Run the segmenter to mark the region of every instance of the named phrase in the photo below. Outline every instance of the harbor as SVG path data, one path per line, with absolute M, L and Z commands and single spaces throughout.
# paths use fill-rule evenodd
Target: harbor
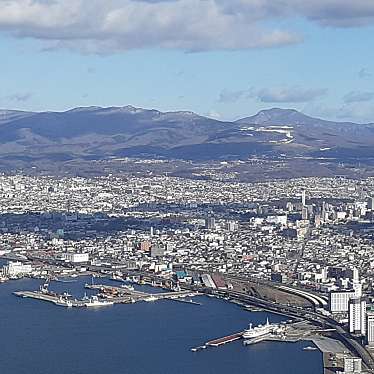
M 70 307 L 98 307 L 109 306 L 115 304 L 130 304 L 142 301 L 147 302 L 152 302 L 162 300 L 169 300 L 182 302 L 197 305 L 201 305 L 190 299 L 201 294 L 187 290 L 155 293 L 149 293 L 135 290 L 133 286 L 125 284 L 119 287 L 110 285 L 100 284 L 85 284 L 86 289 L 97 291 L 97 295 L 93 295 L 89 297 L 86 295 L 80 299 L 74 298 L 66 292 L 60 293 L 53 292 L 48 289 L 49 281 L 47 281 L 36 291 L 16 291 L 13 295 L 24 298 L 29 298 L 52 303 L 57 306 Z
M 322 373 L 322 355 L 318 352 L 304 352 L 300 343 L 292 344 L 273 344 L 257 353 L 251 348 L 242 346 L 241 340 L 221 346 L 220 348 L 204 347 L 205 342 L 232 332 L 239 332 L 251 321 L 256 324 L 261 323 L 268 317 L 274 322 L 281 322 L 284 318 L 263 312 L 251 313 L 235 305 L 216 298 L 201 296 L 191 298 L 202 304 L 199 306 L 167 300 L 151 302 L 139 302 L 129 305 L 118 305 L 90 308 L 78 307 L 66 308 L 56 306 L 49 302 L 17 297 L 12 294 L 20 290 L 37 290 L 40 284 L 40 280 L 32 279 L 6 282 L 1 288 L 2 307 L 1 314 L 3 322 L 1 335 L 9 342 L 2 354 L 2 374 L 30 374 L 30 370 L 25 363 L 25 351 L 32 353 L 32 359 L 38 360 L 41 374 L 55 373 L 59 374 L 79 372 L 83 374 L 119 373 L 123 372 L 144 374 L 148 373 L 163 374 L 200 372 L 223 374 L 231 370 L 241 373 L 247 371 L 249 358 L 254 373 L 273 373 L 284 374 L 297 373 L 296 368 L 306 362 L 308 367 L 302 374 L 311 374 Z M 58 294 L 69 293 L 74 298 L 81 299 L 86 291 L 88 296 L 99 291 L 84 289 L 85 283 L 91 283 L 91 277 L 84 277 L 70 283 L 64 283 L 52 281 L 49 286 L 49 290 Z M 162 291 L 148 286 L 132 284 L 137 290 L 148 294 Z M 290 362 L 278 373 L 276 361 L 290 357 L 297 362 Z M 147 347 L 147 359 L 140 363 L 137 355 L 145 343 Z M 167 362 L 173 356 L 178 363 L 178 367 L 168 368 Z M 107 278 L 96 278 L 97 283 L 120 285 L 112 282 Z M 14 360 L 5 360 L 10 356 L 12 347 L 17 344 L 19 349 L 14 355 Z M 271 359 L 276 360 L 267 370 L 263 371 L 263 362 L 267 362 Z M 70 354 L 71 360 L 64 360 L 63 364 L 55 358 L 61 355 L 67 358 Z M 190 351 L 192 347 L 198 348 L 197 352 Z M 85 349 L 81 350 L 83 338 Z M 36 355 L 41 349 L 43 354 Z M 4 323 L 9 320 L 13 323 Z
M 344 366 L 344 359 L 352 357 L 350 350 L 340 341 L 333 338 L 334 329 L 321 329 L 306 321 L 301 321 L 285 322 L 278 324 L 272 324 L 267 320 L 265 324 L 253 327 L 251 323 L 248 329 L 235 333 L 208 341 L 203 345 L 190 349 L 193 353 L 209 347 L 215 348 L 241 340 L 243 341 L 243 346 L 248 347 L 258 344 L 268 342 L 298 343 L 303 342 L 311 344 L 302 348 L 303 351 L 320 351 L 323 356 L 323 360 L 324 374 L 332 374 Z

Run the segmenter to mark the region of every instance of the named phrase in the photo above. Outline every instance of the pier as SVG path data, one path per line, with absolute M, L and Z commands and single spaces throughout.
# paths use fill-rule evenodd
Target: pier
M 24 298 L 30 298 L 48 302 L 53 303 L 54 305 L 70 307 L 82 307 L 86 306 L 84 301 L 82 300 L 71 299 L 67 298 L 62 295 L 55 294 L 38 291 L 19 291 L 14 293 L 15 295 Z
M 167 300 L 176 300 L 188 303 L 196 303 L 192 301 L 184 300 L 184 298 L 189 297 L 194 297 L 200 295 L 199 293 L 188 290 L 177 291 L 157 293 L 146 293 L 141 291 L 135 290 L 129 287 L 123 287 L 111 286 L 100 284 L 95 285 L 87 284 L 84 286 L 88 289 L 91 289 L 100 291 L 100 295 L 105 297 L 116 302 L 117 299 L 121 299 L 130 297 L 136 301 L 154 301 L 166 299 Z
M 57 306 L 72 307 L 104 306 L 116 304 L 127 304 L 141 301 L 150 302 L 161 300 L 170 300 L 183 302 L 197 305 L 199 304 L 191 300 L 183 300 L 187 297 L 191 298 L 200 294 L 189 290 L 185 291 L 167 292 L 154 294 L 141 292 L 128 287 L 116 287 L 104 285 L 90 285 L 86 284 L 86 288 L 100 291 L 95 298 L 95 302 L 91 299 L 87 298 L 79 299 L 79 300 L 71 298 L 70 295 L 64 294 L 58 294 L 49 291 L 45 287 L 38 291 L 22 291 L 14 292 L 15 295 L 24 298 L 30 298 L 52 303 Z

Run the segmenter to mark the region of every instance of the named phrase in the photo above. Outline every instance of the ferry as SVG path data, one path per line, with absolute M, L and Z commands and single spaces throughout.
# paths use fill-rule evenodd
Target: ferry
M 99 300 L 97 296 L 92 296 L 84 305 L 87 307 L 97 307 L 113 305 L 114 303 L 114 302 L 106 300 Z
M 158 297 L 152 296 L 150 296 L 146 298 L 145 297 L 144 301 L 149 302 L 153 302 L 159 299 L 156 298 Z
M 305 351 L 313 351 L 317 350 L 317 348 L 312 346 L 309 346 L 301 348 Z
M 69 308 L 73 306 L 73 302 L 71 300 L 67 300 L 60 298 L 58 298 L 60 299 L 54 302 L 57 306 L 69 307 Z
M 253 327 L 252 328 L 252 324 L 249 325 L 249 329 L 244 330 L 243 334 L 242 335 L 244 339 L 251 339 L 267 335 L 274 331 L 276 329 L 277 325 L 273 324 L 270 324 L 268 318 L 265 325 L 260 325 Z

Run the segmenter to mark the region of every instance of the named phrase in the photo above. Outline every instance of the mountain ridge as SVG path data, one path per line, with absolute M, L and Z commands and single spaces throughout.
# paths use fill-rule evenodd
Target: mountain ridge
M 365 157 L 371 157 L 374 144 L 374 124 L 357 124 L 349 122 L 334 122 L 308 116 L 294 109 L 271 108 L 260 111 L 255 115 L 234 121 L 222 121 L 200 115 L 190 111 L 176 111 L 162 112 L 155 109 L 145 109 L 128 105 L 121 107 L 102 107 L 94 106 L 73 108 L 65 111 L 28 112 L 24 111 L 0 110 L 0 156 L 15 159 L 26 158 L 47 160 L 57 154 L 63 159 L 103 159 L 126 156 L 177 158 L 188 159 L 206 159 L 247 158 L 255 154 L 267 157 L 278 157 L 283 154 L 292 157 L 330 157 L 339 158 L 339 153 L 362 156 L 364 150 Z

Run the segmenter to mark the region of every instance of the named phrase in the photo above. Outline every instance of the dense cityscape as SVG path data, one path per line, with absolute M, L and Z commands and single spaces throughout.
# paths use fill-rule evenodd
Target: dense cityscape
M 374 374 L 374 0 L 0 0 L 0 355 L 0 374 Z
M 374 320 L 372 284 L 374 275 L 374 250 L 372 245 L 374 225 L 374 178 L 355 180 L 342 177 L 328 178 L 316 177 L 253 183 L 222 182 L 215 180 L 188 179 L 159 175 L 140 177 L 129 175 L 88 178 L 6 175 L 0 176 L 0 230 L 1 256 L 9 260 L 2 270 L 2 282 L 26 276 L 46 279 L 93 274 L 122 278 L 129 274 L 163 281 L 171 289 L 197 290 L 226 297 L 245 284 L 256 284 L 248 294 L 284 308 L 292 304 L 342 326 L 365 351 L 363 368 L 371 369 L 371 349 L 374 345 Z M 351 362 L 345 357 L 346 365 L 361 365 L 361 357 Z

